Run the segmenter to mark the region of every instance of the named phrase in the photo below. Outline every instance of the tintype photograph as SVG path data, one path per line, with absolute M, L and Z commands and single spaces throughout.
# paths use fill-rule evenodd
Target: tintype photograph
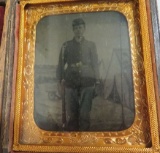
M 128 24 L 124 15 L 118 12 L 110 11 L 105 12 L 68 14 L 47 16 L 41 19 L 37 25 L 36 30 L 35 60 L 34 69 L 34 118 L 35 122 L 39 128 L 48 131 L 119 131 L 124 130 L 132 126 L 135 116 L 134 92 L 130 43 Z

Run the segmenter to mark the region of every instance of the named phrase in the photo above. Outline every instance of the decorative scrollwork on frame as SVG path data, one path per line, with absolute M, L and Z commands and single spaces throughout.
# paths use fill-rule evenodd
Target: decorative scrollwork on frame
M 85 134 L 81 134 L 80 136 L 75 136 L 73 135 L 72 137 L 72 135 L 69 137 L 70 141 L 70 143 L 75 144 L 79 144 L 83 145 L 86 144 L 84 145 L 94 144 L 98 142 L 98 138 L 94 135 L 90 134 L 83 133 Z
M 144 74 L 143 59 L 141 46 L 139 38 L 140 37 L 139 24 L 137 20 L 139 19 L 139 15 L 134 13 L 135 7 L 134 3 L 129 1 L 125 2 L 117 1 L 112 3 L 105 2 L 107 1 L 91 2 L 64 3 L 59 4 L 33 5 L 27 7 L 24 11 L 25 17 L 21 20 L 25 20 L 25 27 L 23 35 L 25 40 L 20 40 L 23 45 L 24 60 L 22 89 L 24 94 L 22 96 L 22 107 L 21 108 L 22 116 L 20 119 L 22 124 L 19 127 L 20 142 L 23 144 L 30 144 L 61 145 L 69 145 L 73 144 L 76 146 L 81 146 L 85 145 L 94 146 L 98 144 L 103 147 L 108 146 L 112 144 L 116 144 L 118 146 L 126 146 L 124 145 L 135 146 L 140 145 L 145 146 L 149 144 L 151 140 L 149 125 L 149 121 L 147 108 L 146 87 Z M 90 12 L 111 11 L 109 10 L 121 12 L 126 18 L 128 22 L 130 41 L 132 61 L 133 77 L 134 86 L 135 104 L 135 120 L 132 126 L 128 129 L 123 131 L 115 132 L 98 132 L 90 133 L 92 132 L 84 133 L 54 132 L 45 131 L 38 128 L 34 121 L 33 115 L 34 113 L 34 64 L 35 54 L 36 26 L 40 19 L 46 16 L 50 15 L 72 13 Z

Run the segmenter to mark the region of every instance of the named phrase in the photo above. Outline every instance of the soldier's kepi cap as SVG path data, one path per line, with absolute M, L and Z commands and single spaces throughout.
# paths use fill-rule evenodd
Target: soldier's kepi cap
M 72 25 L 73 27 L 79 25 L 83 24 L 84 26 L 85 24 L 85 23 L 83 19 L 81 18 L 76 18 L 78 19 L 74 19 L 72 23 Z

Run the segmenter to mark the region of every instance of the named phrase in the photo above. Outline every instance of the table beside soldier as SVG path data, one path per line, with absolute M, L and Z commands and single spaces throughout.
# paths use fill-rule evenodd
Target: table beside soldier
M 99 76 L 98 63 L 98 59 L 96 47 L 94 42 L 89 41 L 84 38 L 85 27 L 85 23 L 83 19 L 82 18 L 78 18 L 78 19 L 73 20 L 72 25 L 73 29 L 74 37 L 72 40 L 65 42 L 62 46 L 62 48 L 59 57 L 59 61 L 57 69 L 57 77 L 59 81 L 60 84 L 65 85 L 63 95 L 64 93 L 63 100 L 65 101 L 66 119 L 66 131 L 88 131 L 90 126 L 90 113 L 92 105 L 92 100 L 94 96 L 94 87 L 97 82 L 98 85 Z

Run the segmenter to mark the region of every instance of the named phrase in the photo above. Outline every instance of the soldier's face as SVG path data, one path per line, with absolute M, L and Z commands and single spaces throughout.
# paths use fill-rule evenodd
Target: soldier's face
M 84 33 L 85 29 L 85 27 L 82 23 L 81 25 L 74 26 L 73 29 L 73 30 L 75 37 L 82 37 Z

